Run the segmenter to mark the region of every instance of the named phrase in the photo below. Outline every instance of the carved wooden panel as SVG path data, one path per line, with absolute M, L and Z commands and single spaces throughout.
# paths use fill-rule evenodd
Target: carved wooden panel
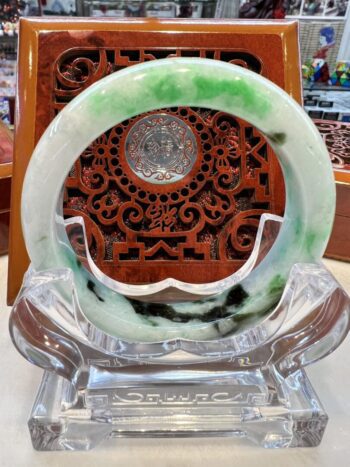
M 350 123 L 324 120 L 315 120 L 316 125 L 327 146 L 330 156 L 334 171 L 335 178 L 339 183 L 336 184 L 336 195 L 337 199 L 336 210 L 332 234 L 326 250 L 325 256 L 332 258 L 343 260 L 350 261 L 350 237 L 349 233 L 350 229 Z
M 89 230 L 96 233 L 89 236 L 91 255 L 97 265 L 109 276 L 124 282 L 145 283 L 172 277 L 185 281 L 205 282 L 220 279 L 238 269 L 249 256 L 252 250 L 260 217 L 263 212 L 283 213 L 282 183 L 275 183 L 274 178 L 281 177 L 276 159 L 262 135 L 250 125 L 232 116 L 209 109 L 176 108 L 159 110 L 148 114 L 144 114 L 123 122 L 101 136 L 88 147 L 74 167 L 66 184 L 65 211 L 66 217 L 83 214 Z M 68 50 L 60 56 L 54 65 L 55 84 L 52 105 L 55 114 L 84 89 L 104 76 L 134 64 L 166 57 L 197 56 L 231 62 L 261 74 L 262 64 L 260 59 L 247 51 L 137 49 L 131 50 L 88 49 Z M 163 152 L 163 158 L 174 159 L 174 164 L 165 173 L 163 166 L 158 170 L 156 160 Z M 156 140 L 157 128 L 167 139 L 162 142 Z M 188 148 L 181 154 L 177 154 L 179 145 Z M 135 168 L 133 152 L 140 155 Z M 181 132 L 185 139 L 182 143 L 176 140 Z M 141 145 L 147 132 L 147 148 Z M 149 151 L 147 160 L 142 156 Z
M 328 148 L 332 164 L 335 170 L 340 170 L 350 172 L 350 124 L 345 122 L 330 121 L 324 120 L 315 120 L 316 125 L 322 136 Z

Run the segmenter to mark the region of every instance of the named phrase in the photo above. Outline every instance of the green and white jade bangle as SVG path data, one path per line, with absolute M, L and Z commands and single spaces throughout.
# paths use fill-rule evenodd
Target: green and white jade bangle
M 66 106 L 50 125 L 40 140 L 33 154 L 25 178 L 22 197 L 22 223 L 27 249 L 35 270 L 63 267 L 71 267 L 81 309 L 88 320 L 108 334 L 131 342 L 152 342 L 175 338 L 206 340 L 219 338 L 236 332 L 245 320 L 264 315 L 279 301 L 293 263 L 318 261 L 324 252 L 331 231 L 335 202 L 335 189 L 329 156 L 319 133 L 305 112 L 286 93 L 269 81 L 243 68 L 214 60 L 177 58 L 154 61 L 127 68 L 103 79 L 83 92 Z M 265 135 L 278 157 L 284 174 L 287 197 L 284 221 L 280 232 L 271 250 L 258 267 L 245 277 L 240 283 L 209 297 L 191 302 L 172 304 L 148 303 L 128 298 L 124 295 L 134 296 L 133 286 L 125 286 L 126 294 L 121 294 L 103 284 L 83 268 L 70 247 L 57 206 L 64 181 L 73 163 L 91 142 L 108 129 L 133 116 L 156 109 L 177 106 L 191 106 L 209 108 L 233 114 L 251 123 Z

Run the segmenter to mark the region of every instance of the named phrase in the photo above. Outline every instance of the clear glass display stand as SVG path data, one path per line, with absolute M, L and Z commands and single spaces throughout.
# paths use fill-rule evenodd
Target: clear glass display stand
M 215 341 L 192 341 L 180 339 L 155 343 L 136 343 L 124 342 L 105 334 L 86 320 L 74 293 L 74 283 L 71 270 L 27 271 L 22 290 L 11 313 L 10 328 L 13 341 L 20 353 L 31 362 L 45 371 L 29 420 L 29 428 L 34 448 L 40 450 L 88 450 L 107 439 L 119 437 L 232 436 L 269 448 L 316 446 L 321 442 L 328 418 L 305 372 L 304 367 L 326 356 L 340 344 L 349 330 L 350 298 L 322 264 L 296 264 L 292 269 L 281 300 L 272 312 L 238 333 Z M 245 274 L 258 263 L 271 246 L 279 230 L 282 219 L 266 214 L 260 224 L 255 248 Z M 70 300 L 61 290 L 70 291 Z

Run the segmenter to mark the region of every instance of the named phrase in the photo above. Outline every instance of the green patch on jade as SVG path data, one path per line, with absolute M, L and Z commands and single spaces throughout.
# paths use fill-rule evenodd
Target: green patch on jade
M 147 91 L 148 96 L 139 96 L 138 99 L 148 98 L 150 93 L 154 101 L 154 108 L 175 104 L 180 105 L 182 100 L 185 102 L 193 100 L 193 105 L 198 102 L 214 100 L 221 97 L 226 98 L 239 99 L 239 106 L 246 108 L 246 112 L 253 112 L 263 119 L 271 110 L 271 103 L 265 95 L 258 91 L 250 84 L 241 78 L 234 80 L 230 79 L 220 78 L 214 75 L 210 77 L 198 75 L 195 70 L 191 70 L 192 75 L 192 79 L 186 83 L 180 80 L 178 74 L 163 73 L 157 69 L 148 72 L 143 79 L 143 86 Z M 120 93 L 120 89 L 116 88 L 114 93 L 98 94 L 90 97 L 92 110 L 98 114 L 108 108 L 112 109 L 114 108 L 125 115 L 133 115 L 139 113 L 133 103 L 134 99 L 132 89 L 130 87 L 130 97 Z M 283 133 L 275 133 L 276 138 L 282 139 Z M 234 109 L 234 102 L 232 106 Z
M 90 101 L 89 104 L 91 112 L 98 117 L 102 113 L 108 112 L 112 113 L 116 112 L 121 113 L 126 116 L 132 116 L 138 114 L 137 106 L 132 100 L 124 98 L 126 97 L 118 90 L 114 93 L 102 94 L 94 94 L 89 97 Z
M 159 75 L 151 77 L 151 79 L 147 78 L 146 84 L 150 89 L 154 95 L 155 98 L 160 104 L 165 101 L 168 102 L 175 102 L 183 95 L 186 90 L 179 85 L 178 80 L 171 75 L 167 75 L 159 77 Z
M 297 237 L 302 234 L 302 230 L 303 222 L 301 218 L 297 217 L 296 217 L 294 221 L 294 227 L 295 233 Z
M 286 282 L 285 278 L 280 274 L 278 274 L 273 277 L 268 286 L 268 294 L 272 295 L 281 294 L 285 286 Z
M 257 113 L 260 117 L 264 117 L 271 110 L 271 105 L 264 95 L 260 93 L 249 84 L 242 79 L 238 79 L 234 80 L 230 79 L 224 79 L 210 78 L 202 76 L 195 76 L 192 81 L 196 88 L 196 99 L 201 100 L 209 100 L 214 99 L 220 96 L 225 96 L 233 98 L 239 98 L 242 106 L 246 108 L 247 111 Z
M 305 238 L 305 247 L 307 252 L 310 256 L 314 256 L 313 255 L 315 244 L 317 248 L 318 241 L 318 237 L 317 233 L 310 231 L 312 232 L 307 232 Z

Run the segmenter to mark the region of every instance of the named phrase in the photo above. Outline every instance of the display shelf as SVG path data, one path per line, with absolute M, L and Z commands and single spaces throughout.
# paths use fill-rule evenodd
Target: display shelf
M 288 2 L 287 13 L 286 18 L 293 19 L 320 20 L 318 19 L 333 20 L 337 20 L 348 17 L 349 12 L 349 4 L 348 0 L 337 0 L 330 2 L 327 0 L 320 0 L 316 2 L 311 0 L 301 0 L 300 2 L 291 0 L 293 1 Z M 333 6 L 330 6 L 331 2 Z
M 304 86 L 304 108 L 311 118 L 337 121 L 344 122 L 350 122 L 350 93 L 345 93 L 350 89 L 337 86 L 331 86 L 319 83 L 311 83 L 308 85 Z
M 11 36 L 5 35 L 1 36 L 0 37 L 0 58 L 3 57 L 7 59 L 10 59 L 15 60 L 17 55 L 17 50 L 18 36 L 16 35 Z
M 313 82 L 307 82 L 303 81 L 303 87 L 304 91 L 325 91 L 323 92 L 331 91 L 335 91 L 339 92 L 350 91 L 350 87 L 340 86 L 336 86 L 323 83 Z
M 77 12 L 85 16 L 100 17 L 115 17 L 119 18 L 124 17 L 154 17 L 163 18 L 186 17 L 197 18 L 214 16 L 216 0 L 198 0 L 190 2 L 178 1 L 161 0 L 157 1 L 144 1 L 140 0 L 134 1 L 102 0 L 83 0 L 77 3 Z

